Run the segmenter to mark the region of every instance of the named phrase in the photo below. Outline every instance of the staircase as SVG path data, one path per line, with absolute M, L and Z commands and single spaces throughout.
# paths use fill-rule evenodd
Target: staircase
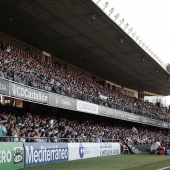
M 132 149 L 133 152 L 137 154 L 141 153 L 141 151 L 140 151 L 133 146 Z

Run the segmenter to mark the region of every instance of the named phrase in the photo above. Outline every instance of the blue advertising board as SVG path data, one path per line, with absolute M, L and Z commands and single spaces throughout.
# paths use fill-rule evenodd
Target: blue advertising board
M 66 143 L 24 143 L 25 153 L 25 167 L 29 167 L 34 166 L 47 164 L 52 163 L 54 163 L 68 161 L 69 150 L 68 149 L 68 144 Z

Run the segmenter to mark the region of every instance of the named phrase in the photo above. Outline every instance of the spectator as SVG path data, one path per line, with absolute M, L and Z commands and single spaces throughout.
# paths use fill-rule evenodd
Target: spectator
M 3 124 L 1 120 L 0 121 L 0 142 L 2 142 L 4 138 L 2 137 L 6 136 L 7 132 L 6 128 Z

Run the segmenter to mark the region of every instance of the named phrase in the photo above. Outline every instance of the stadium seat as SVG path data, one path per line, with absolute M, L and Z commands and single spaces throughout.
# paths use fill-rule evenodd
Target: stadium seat
M 129 154 L 129 149 L 127 148 L 123 148 L 123 150 L 122 154 L 126 154 L 125 153 Z

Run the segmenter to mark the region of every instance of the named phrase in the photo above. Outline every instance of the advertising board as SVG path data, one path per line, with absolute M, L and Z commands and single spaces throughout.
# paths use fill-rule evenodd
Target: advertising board
M 82 159 L 96 157 L 100 156 L 100 148 L 99 143 L 68 143 L 69 149 L 69 160 L 73 160 Z
M 14 97 L 21 98 L 26 100 L 33 101 L 41 103 L 45 103 L 48 104 L 48 98 L 49 100 L 48 93 L 44 91 L 43 91 L 30 88 L 30 87 L 17 84 L 10 82 L 9 85 L 9 95 Z
M 66 143 L 24 143 L 25 153 L 25 167 L 28 167 L 40 165 L 54 163 L 68 161 L 69 150 L 68 149 L 68 144 Z
M 0 78 L 0 94 L 7 95 L 8 97 L 9 93 L 9 82 L 6 80 Z
M 77 101 L 77 110 L 79 111 L 86 112 L 94 114 L 98 114 L 98 105 L 87 102 L 82 101 L 78 100 Z
M 100 156 L 106 156 L 113 155 L 117 155 L 121 153 L 120 146 L 120 144 L 118 143 L 100 143 Z
M 24 154 L 23 143 L 17 142 L 8 142 L 10 143 L 4 142 L 0 142 L 0 170 L 11 170 L 24 168 Z
M 65 109 L 76 110 L 76 99 L 71 98 L 69 97 L 56 94 L 49 93 L 49 105 L 51 106 L 63 108 Z

